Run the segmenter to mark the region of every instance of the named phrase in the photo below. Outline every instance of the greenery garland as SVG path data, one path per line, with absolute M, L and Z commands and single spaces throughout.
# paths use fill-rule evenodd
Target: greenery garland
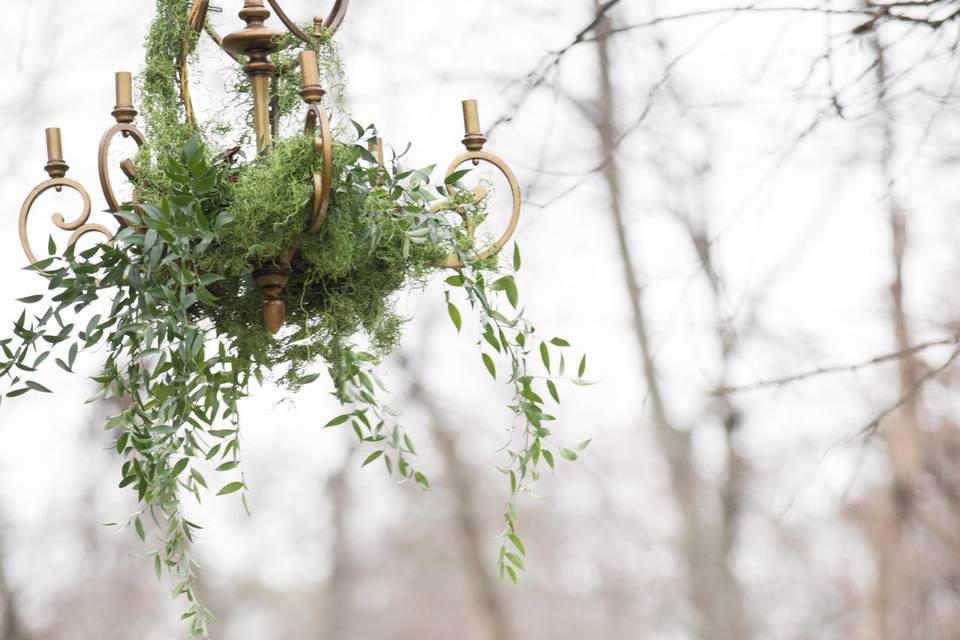
M 496 380 L 498 355 L 506 363 L 514 397 L 509 406 L 516 418 L 504 449 L 509 461 L 502 468 L 510 487 L 498 564 L 500 575 L 516 582 L 526 549 L 518 533 L 517 498 L 536 481 L 541 461 L 553 468 L 556 454 L 572 461 L 587 443 L 571 449 L 555 444 L 544 396 L 559 404 L 559 380 L 584 384 L 586 357 L 581 358 L 575 375 L 567 374 L 566 339 L 541 340 L 522 313 L 515 276 L 522 262 L 516 245 L 509 259 L 476 260 L 477 240 L 452 218 L 481 223 L 486 215 L 487 196 L 460 188 L 450 189 L 466 172 L 455 174 L 442 185 L 431 185 L 432 169 L 404 170 L 401 157 L 381 168 L 366 148 L 376 129 L 355 124 L 350 138 L 342 130 L 334 148 L 333 199 L 321 232 L 306 234 L 316 163 L 312 138 L 290 136 L 253 161 L 239 164 L 215 125 L 206 130 L 186 123 L 177 87 L 178 55 L 194 48 L 196 34 L 186 28 L 188 0 L 159 0 L 148 38 L 140 91 L 149 142 L 137 158 L 136 206 L 128 205 L 120 214 L 128 223 L 110 243 L 79 251 L 71 244 L 61 254 L 51 239 L 50 257 L 28 268 L 49 274 L 48 292 L 19 300 L 28 306 L 14 324 L 12 338 L 0 340 L 0 376 L 11 380 L 7 398 L 50 390 L 33 377 L 49 359 L 71 373 L 81 351 L 99 346 L 107 353 L 96 398 L 121 398 L 124 408 L 104 425 L 116 435 L 116 450 L 123 459 L 120 486 L 133 488 L 144 509 L 125 522 L 145 542 L 149 525 L 161 544 L 151 553 L 158 578 L 166 571 L 175 577 L 174 595 L 186 598 L 191 637 L 207 638 L 210 615 L 194 590 L 195 563 L 190 548 L 197 525 L 183 516 L 183 495 L 200 496 L 211 487 L 218 495 L 239 494 L 246 509 L 246 483 L 242 473 L 238 402 L 268 377 L 294 391 L 320 378 L 312 366 L 324 361 L 344 411 L 325 426 L 349 425 L 372 450 L 362 465 L 381 460 L 390 474 L 429 488 L 428 478 L 414 466 L 415 446 L 380 395 L 383 389 L 375 367 L 399 343 L 402 320 L 392 306 L 396 292 L 415 287 L 437 273 L 443 257 L 454 251 L 466 265 L 447 276 L 445 296 L 452 324 L 460 331 L 463 319 L 452 293 L 460 288 L 481 322 L 481 363 Z M 261 325 L 262 295 L 249 274 L 293 246 L 301 247 L 283 299 L 289 311 L 288 328 L 275 338 Z M 329 35 L 314 41 L 327 86 L 344 87 L 342 68 Z M 298 75 L 280 72 L 273 85 L 282 117 L 298 114 Z M 284 38 L 274 56 L 280 68 L 295 55 L 296 40 Z M 208 463 L 232 478 L 214 485 L 200 470 Z M 238 83 L 234 100 L 247 89 Z

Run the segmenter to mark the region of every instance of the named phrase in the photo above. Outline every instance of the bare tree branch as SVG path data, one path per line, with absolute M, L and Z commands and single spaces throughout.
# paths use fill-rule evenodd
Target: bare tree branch
M 785 376 L 737 386 L 722 387 L 714 391 L 714 395 L 721 396 L 753 391 L 771 387 L 777 387 L 825 375 L 840 373 L 853 373 L 865 368 L 901 359 L 935 347 L 960 343 L 960 335 L 921 343 L 912 346 L 907 349 L 880 355 L 858 363 L 852 364 L 827 366 Z

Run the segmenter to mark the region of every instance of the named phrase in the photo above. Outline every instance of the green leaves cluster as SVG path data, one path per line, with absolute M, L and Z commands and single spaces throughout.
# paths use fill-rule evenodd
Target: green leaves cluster
M 526 548 L 519 534 L 518 498 L 524 493 L 534 494 L 534 483 L 540 478 L 541 461 L 552 470 L 556 465 L 556 455 L 573 462 L 589 444 L 589 439 L 571 449 L 559 444 L 550 425 L 557 420 L 547 409 L 546 393 L 556 406 L 561 402 L 558 382 L 568 381 L 578 385 L 590 384 L 584 377 L 587 365 L 586 356 L 581 356 L 575 377 L 567 374 L 567 358 L 570 342 L 557 336 L 546 341 L 538 336 L 535 327 L 525 318 L 523 309 L 519 305 L 519 294 L 516 277 L 522 263 L 519 247 L 515 243 L 510 267 L 495 272 L 478 266 L 469 253 L 461 252 L 461 260 L 467 265 L 445 280 L 450 287 L 463 289 L 470 305 L 479 317 L 481 336 L 479 343 L 481 363 L 494 380 L 504 376 L 513 390 L 513 401 L 508 406 L 514 418 L 503 448 L 509 462 L 498 469 L 509 479 L 509 497 L 503 509 L 505 528 L 498 557 L 498 568 L 501 579 L 507 577 L 516 584 L 517 572 L 525 570 L 524 558 Z M 459 333 L 461 327 L 461 315 L 448 290 L 445 295 L 451 320 Z M 498 372 L 497 361 L 504 362 L 506 366 L 504 373 Z

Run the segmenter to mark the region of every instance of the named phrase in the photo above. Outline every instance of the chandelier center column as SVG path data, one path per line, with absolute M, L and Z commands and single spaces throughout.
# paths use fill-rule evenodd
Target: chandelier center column
M 271 12 L 264 6 L 263 0 L 245 0 L 245 5 L 238 15 L 248 24 L 244 29 L 226 36 L 223 40 L 223 46 L 228 52 L 248 57 L 244 69 L 250 80 L 254 104 L 254 119 L 258 153 L 268 149 L 271 142 L 269 103 L 269 81 L 277 69 L 268 56 L 277 49 L 276 41 L 283 33 L 265 26 L 264 22 L 271 16 Z

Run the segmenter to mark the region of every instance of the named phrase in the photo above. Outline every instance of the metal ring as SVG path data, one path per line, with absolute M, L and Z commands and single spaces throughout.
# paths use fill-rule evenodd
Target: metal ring
M 332 136 L 326 111 L 318 104 L 314 103 L 309 105 L 305 128 L 305 133 L 314 137 L 314 154 L 322 155 L 323 165 L 321 173 L 314 173 L 314 186 L 313 209 L 309 232 L 316 233 L 322 225 L 326 217 L 332 194 L 332 174 L 333 168 L 332 145 Z M 320 136 L 315 135 L 318 121 L 320 126 Z
M 19 232 L 22 248 L 31 265 L 39 262 L 32 250 L 29 241 L 27 230 L 28 219 L 34 204 L 41 195 L 51 189 L 60 189 L 66 187 L 75 191 L 81 196 L 83 209 L 77 219 L 71 222 L 67 222 L 61 213 L 54 213 L 51 218 L 55 226 L 65 231 L 74 231 L 68 242 L 72 244 L 83 235 L 93 232 L 100 232 L 110 241 L 114 235 L 107 229 L 101 225 L 87 222 L 91 214 L 92 206 L 90 196 L 81 184 L 69 178 L 55 178 L 43 182 L 34 188 L 25 200 L 20 212 L 19 223 Z
M 121 206 L 113 190 L 109 172 L 108 159 L 110 145 L 114 138 L 121 133 L 126 137 L 132 137 L 140 148 L 145 144 L 145 136 L 134 126 L 127 124 L 117 124 L 107 130 L 101 140 L 98 153 L 98 166 L 101 186 L 108 205 L 108 210 L 112 213 L 120 212 Z M 119 216 L 115 216 L 122 226 L 126 226 L 128 222 Z M 129 176 L 129 164 L 125 162 L 124 173 Z
M 457 157 L 450 165 L 445 175 L 447 178 L 451 175 L 464 163 L 470 161 L 478 162 L 483 161 L 495 166 L 504 176 L 510 185 L 513 202 L 511 217 L 506 230 L 497 241 L 487 248 L 477 253 L 475 260 L 482 260 L 500 251 L 515 233 L 519 220 L 521 208 L 521 193 L 519 183 L 509 166 L 499 157 L 484 151 L 474 151 L 465 153 Z M 439 266 L 449 268 L 461 268 L 465 266 L 459 255 L 451 252 Z M 467 221 L 468 231 L 472 235 L 475 228 L 472 221 Z M 446 189 L 451 196 L 455 193 L 455 188 L 450 184 Z

